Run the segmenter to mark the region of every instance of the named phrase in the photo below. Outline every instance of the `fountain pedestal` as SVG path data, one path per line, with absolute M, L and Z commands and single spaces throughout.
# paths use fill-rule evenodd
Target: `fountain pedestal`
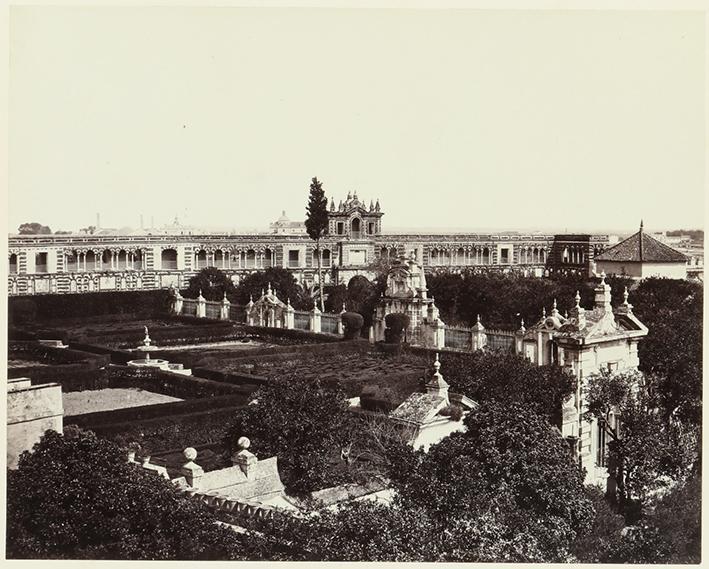
M 145 336 L 142 345 L 138 346 L 135 351 L 140 352 L 145 354 L 145 358 L 132 360 L 127 362 L 128 367 L 156 368 L 167 371 L 184 375 L 191 375 L 191 370 L 184 368 L 182 364 L 172 364 L 167 360 L 159 358 L 150 358 L 150 352 L 159 349 L 151 344 L 147 326 L 145 328 Z

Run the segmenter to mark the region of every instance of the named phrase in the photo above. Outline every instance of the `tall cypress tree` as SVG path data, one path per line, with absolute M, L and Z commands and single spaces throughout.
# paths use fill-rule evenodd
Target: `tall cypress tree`
M 306 209 L 306 218 L 305 223 L 307 232 L 311 239 L 315 240 L 315 252 L 317 259 L 320 294 L 320 310 L 324 311 L 323 283 L 322 274 L 320 243 L 320 239 L 326 234 L 328 226 L 327 198 L 322 188 L 322 184 L 315 176 L 311 181 L 308 205 Z

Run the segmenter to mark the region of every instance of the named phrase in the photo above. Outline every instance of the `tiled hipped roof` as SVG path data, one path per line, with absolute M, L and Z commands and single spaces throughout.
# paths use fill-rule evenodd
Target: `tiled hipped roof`
M 642 228 L 640 231 L 595 257 L 596 261 L 641 262 L 686 262 L 687 258 L 683 254 L 669 246 L 664 244 L 642 231 Z

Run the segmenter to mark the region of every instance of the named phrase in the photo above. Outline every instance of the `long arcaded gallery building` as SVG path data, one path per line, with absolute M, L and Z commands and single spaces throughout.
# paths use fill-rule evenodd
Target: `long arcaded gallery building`
M 309 285 L 316 281 L 317 260 L 314 256 L 314 243 L 300 225 L 283 219 L 271 224 L 271 233 L 241 235 L 176 232 L 169 234 L 111 235 L 15 235 L 9 237 L 9 272 L 8 291 L 10 295 L 43 294 L 164 288 L 171 286 L 184 287 L 191 276 L 204 267 L 216 266 L 237 282 L 243 275 L 270 267 L 283 267 L 291 270 L 299 282 Z M 443 269 L 457 271 L 473 268 L 479 270 L 519 271 L 524 274 L 541 276 L 559 271 L 589 274 L 593 267 L 593 259 L 609 245 L 609 235 L 577 234 L 573 235 L 524 234 L 511 232 L 495 234 L 382 234 L 382 212 L 378 202 L 366 205 L 353 194 L 337 206 L 331 201 L 328 236 L 321 243 L 324 277 L 328 283 L 346 283 L 356 274 L 372 276 L 372 268 L 378 262 L 402 256 L 414 256 L 427 272 Z

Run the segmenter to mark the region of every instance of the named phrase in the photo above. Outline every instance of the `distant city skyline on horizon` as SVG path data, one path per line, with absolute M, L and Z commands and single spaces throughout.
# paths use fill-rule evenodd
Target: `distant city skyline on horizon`
M 653 233 L 684 230 L 689 231 L 704 230 L 703 226 L 693 227 L 688 225 L 675 227 L 665 226 L 650 226 L 644 220 L 638 219 L 634 226 L 609 228 L 610 227 L 581 228 L 565 226 L 530 227 L 470 226 L 453 227 L 449 226 L 400 226 L 386 227 L 386 216 L 381 234 L 430 233 L 440 234 L 496 232 L 503 233 L 555 233 L 560 234 L 587 233 L 625 235 L 633 233 L 639 229 L 640 222 L 643 221 L 646 231 Z M 215 232 L 250 232 L 266 233 L 270 231 L 269 224 L 276 220 L 276 216 L 262 224 L 250 226 L 194 225 L 184 221 L 177 216 L 156 221 L 155 216 L 143 216 L 144 221 L 142 229 L 146 231 L 153 229 L 158 230 L 168 228 L 174 225 L 174 220 L 178 221 L 179 227 Z M 57 231 L 71 231 L 78 234 L 85 228 L 92 226 L 97 227 L 94 223 L 87 223 L 75 228 L 55 226 L 39 219 L 28 220 L 27 222 L 37 222 L 50 227 L 53 233 Z M 98 229 L 128 230 L 137 231 L 141 229 L 140 224 L 108 224 L 100 223 Z M 304 215 L 302 219 L 286 214 L 291 221 L 304 221 Z M 17 228 L 10 227 L 8 232 L 12 235 L 17 234 Z

